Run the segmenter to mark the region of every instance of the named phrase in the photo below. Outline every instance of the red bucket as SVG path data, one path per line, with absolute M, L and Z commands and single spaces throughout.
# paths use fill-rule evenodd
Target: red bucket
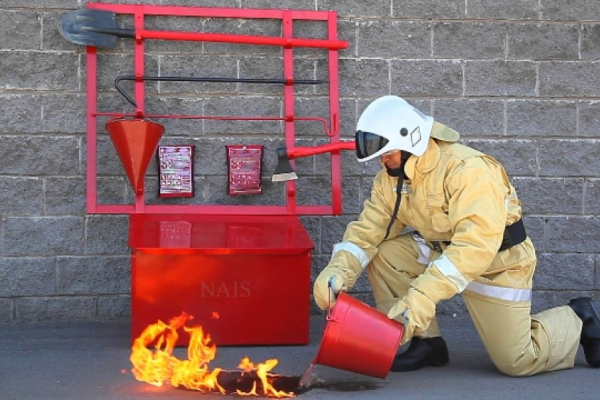
M 341 291 L 328 319 L 317 355 L 314 363 L 383 379 L 387 377 L 398 348 L 404 330 L 402 325 L 396 321 L 390 319 L 383 313 L 355 299 Z

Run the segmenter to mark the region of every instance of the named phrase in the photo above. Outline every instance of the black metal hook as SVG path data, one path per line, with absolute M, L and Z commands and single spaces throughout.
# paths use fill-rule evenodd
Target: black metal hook
M 166 76 L 144 76 L 140 77 L 142 81 L 174 81 L 213 82 L 238 82 L 247 83 L 270 84 L 284 84 L 291 85 L 295 84 L 312 85 L 326 83 L 329 81 L 323 80 L 298 80 L 276 79 L 244 78 L 207 77 L 188 77 Z M 124 75 L 116 78 L 114 84 L 118 92 L 131 104 L 135 107 L 137 106 L 134 100 L 125 91 L 119 84 L 120 81 L 135 81 L 138 79 L 133 75 Z

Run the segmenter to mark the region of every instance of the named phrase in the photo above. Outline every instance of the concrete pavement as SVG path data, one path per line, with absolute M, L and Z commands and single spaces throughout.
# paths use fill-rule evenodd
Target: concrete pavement
M 131 373 L 129 325 L 128 321 L 109 323 L 88 322 L 84 323 L 0 324 L 0 400 L 141 399 L 222 399 L 233 396 L 176 389 L 168 385 L 158 388 L 135 380 Z M 600 398 L 600 371 L 588 367 L 580 350 L 575 368 L 526 378 L 510 378 L 499 373 L 491 363 L 468 316 L 455 318 L 442 316 L 439 320 L 450 350 L 451 363 L 444 367 L 424 369 L 407 373 L 391 373 L 385 381 L 318 365 L 314 371 L 315 387 L 299 395 L 299 399 L 445 399 L 478 399 L 511 400 L 522 399 L 567 400 Z M 277 357 L 280 361 L 274 372 L 285 375 L 300 376 L 314 357 L 318 348 L 323 327 L 323 318 L 313 317 L 311 321 L 311 340 L 308 346 L 293 346 L 219 347 L 215 361 L 210 364 L 211 369 L 218 367 L 229 370 L 235 370 L 241 357 L 249 356 L 254 363 Z M 180 358 L 185 358 L 185 349 L 177 348 L 175 354 Z

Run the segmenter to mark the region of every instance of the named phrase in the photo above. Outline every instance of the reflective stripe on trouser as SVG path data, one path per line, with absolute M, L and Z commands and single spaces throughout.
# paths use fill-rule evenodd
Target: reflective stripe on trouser
M 420 264 L 418 260 L 424 260 L 425 249 L 421 249 L 411 234 L 405 234 L 396 238 L 382 242 L 379 247 L 377 254 L 366 268 L 367 276 L 370 282 L 378 309 L 386 314 L 397 301 L 406 295 L 413 280 L 425 271 L 429 261 Z M 427 329 L 419 336 L 424 337 L 437 337 L 441 335 L 436 318 L 434 318 Z M 431 252 L 437 258 L 440 253 Z

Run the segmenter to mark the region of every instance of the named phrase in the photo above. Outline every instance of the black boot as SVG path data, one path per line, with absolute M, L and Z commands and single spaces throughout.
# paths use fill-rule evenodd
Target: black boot
M 391 369 L 392 372 L 404 372 L 417 370 L 427 366 L 443 366 L 449 362 L 449 356 L 446 344 L 442 337 L 428 338 L 424 339 L 415 336 L 411 341 L 409 348 L 404 352 L 395 356 Z
M 588 297 L 583 297 L 571 300 L 568 304 L 582 321 L 583 323 L 581 334 L 580 342 L 583 347 L 586 360 L 591 367 L 600 368 L 600 306 L 592 299 Z

